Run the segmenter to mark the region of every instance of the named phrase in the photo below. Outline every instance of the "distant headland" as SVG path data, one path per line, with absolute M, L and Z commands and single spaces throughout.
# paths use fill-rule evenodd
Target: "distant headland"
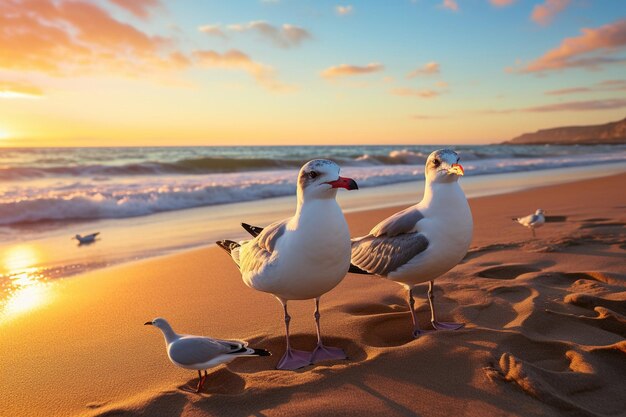
M 507 141 L 503 142 L 504 145 L 539 145 L 543 144 L 566 145 L 584 145 L 607 144 L 626 144 L 626 118 L 619 121 L 599 125 L 560 127 L 540 130 L 534 133 L 526 133 Z

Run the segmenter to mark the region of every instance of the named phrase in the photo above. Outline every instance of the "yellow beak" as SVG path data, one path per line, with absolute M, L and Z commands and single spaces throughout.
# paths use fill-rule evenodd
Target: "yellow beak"
M 450 174 L 455 174 L 461 176 L 465 175 L 464 174 L 464 170 L 463 167 L 459 164 L 452 164 L 451 167 L 447 172 Z

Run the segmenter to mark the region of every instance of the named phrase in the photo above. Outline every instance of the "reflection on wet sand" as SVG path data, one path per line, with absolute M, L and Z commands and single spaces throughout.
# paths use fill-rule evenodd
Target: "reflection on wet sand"
M 0 274 L 0 322 L 7 320 L 12 317 L 39 307 L 49 300 L 49 284 L 41 268 L 37 267 L 40 257 L 36 249 L 28 245 L 17 245 L 7 250 L 0 258 L 1 265 Z

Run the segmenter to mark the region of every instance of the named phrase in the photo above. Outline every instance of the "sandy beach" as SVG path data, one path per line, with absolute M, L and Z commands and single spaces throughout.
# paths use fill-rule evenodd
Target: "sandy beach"
M 473 245 L 464 262 L 436 281 L 436 298 L 442 319 L 466 322 L 466 328 L 453 332 L 433 332 L 414 340 L 404 293 L 399 285 L 382 279 L 349 274 L 337 288 L 322 298 L 322 327 L 329 344 L 345 348 L 350 360 L 326 363 L 294 371 L 278 371 L 273 368 L 285 349 L 281 305 L 270 296 L 245 287 L 233 262 L 215 246 L 108 268 L 58 281 L 41 290 L 39 307 L 0 324 L 0 414 L 8 416 L 280 416 L 308 415 L 463 416 L 623 416 L 626 409 L 626 228 L 626 195 L 623 191 L 626 173 L 612 176 L 470 199 L 475 226 Z M 186 392 L 197 383 L 197 374 L 174 367 L 167 359 L 162 335 L 142 323 L 158 316 L 166 317 L 178 332 L 243 339 L 274 352 L 272 357 L 246 358 L 212 370 L 201 394 Z M 315 345 L 313 301 L 290 303 L 293 347 L 310 351 Z M 541 206 L 552 216 L 568 216 L 564 222 L 547 223 L 532 240 L 530 231 L 511 221 L 511 217 L 528 214 Z M 381 219 L 397 211 L 399 207 L 348 213 L 351 235 L 362 235 Z M 417 301 L 422 328 L 430 327 L 425 285 Z

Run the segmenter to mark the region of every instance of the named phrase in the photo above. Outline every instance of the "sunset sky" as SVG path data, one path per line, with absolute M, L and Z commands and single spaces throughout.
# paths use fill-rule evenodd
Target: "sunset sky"
M 490 143 L 546 127 L 602 123 L 626 117 L 626 1 L 620 0 L 355 0 L 350 2 L 282 0 L 171 0 L 0 0 L 0 146 L 236 145 L 267 144 Z

